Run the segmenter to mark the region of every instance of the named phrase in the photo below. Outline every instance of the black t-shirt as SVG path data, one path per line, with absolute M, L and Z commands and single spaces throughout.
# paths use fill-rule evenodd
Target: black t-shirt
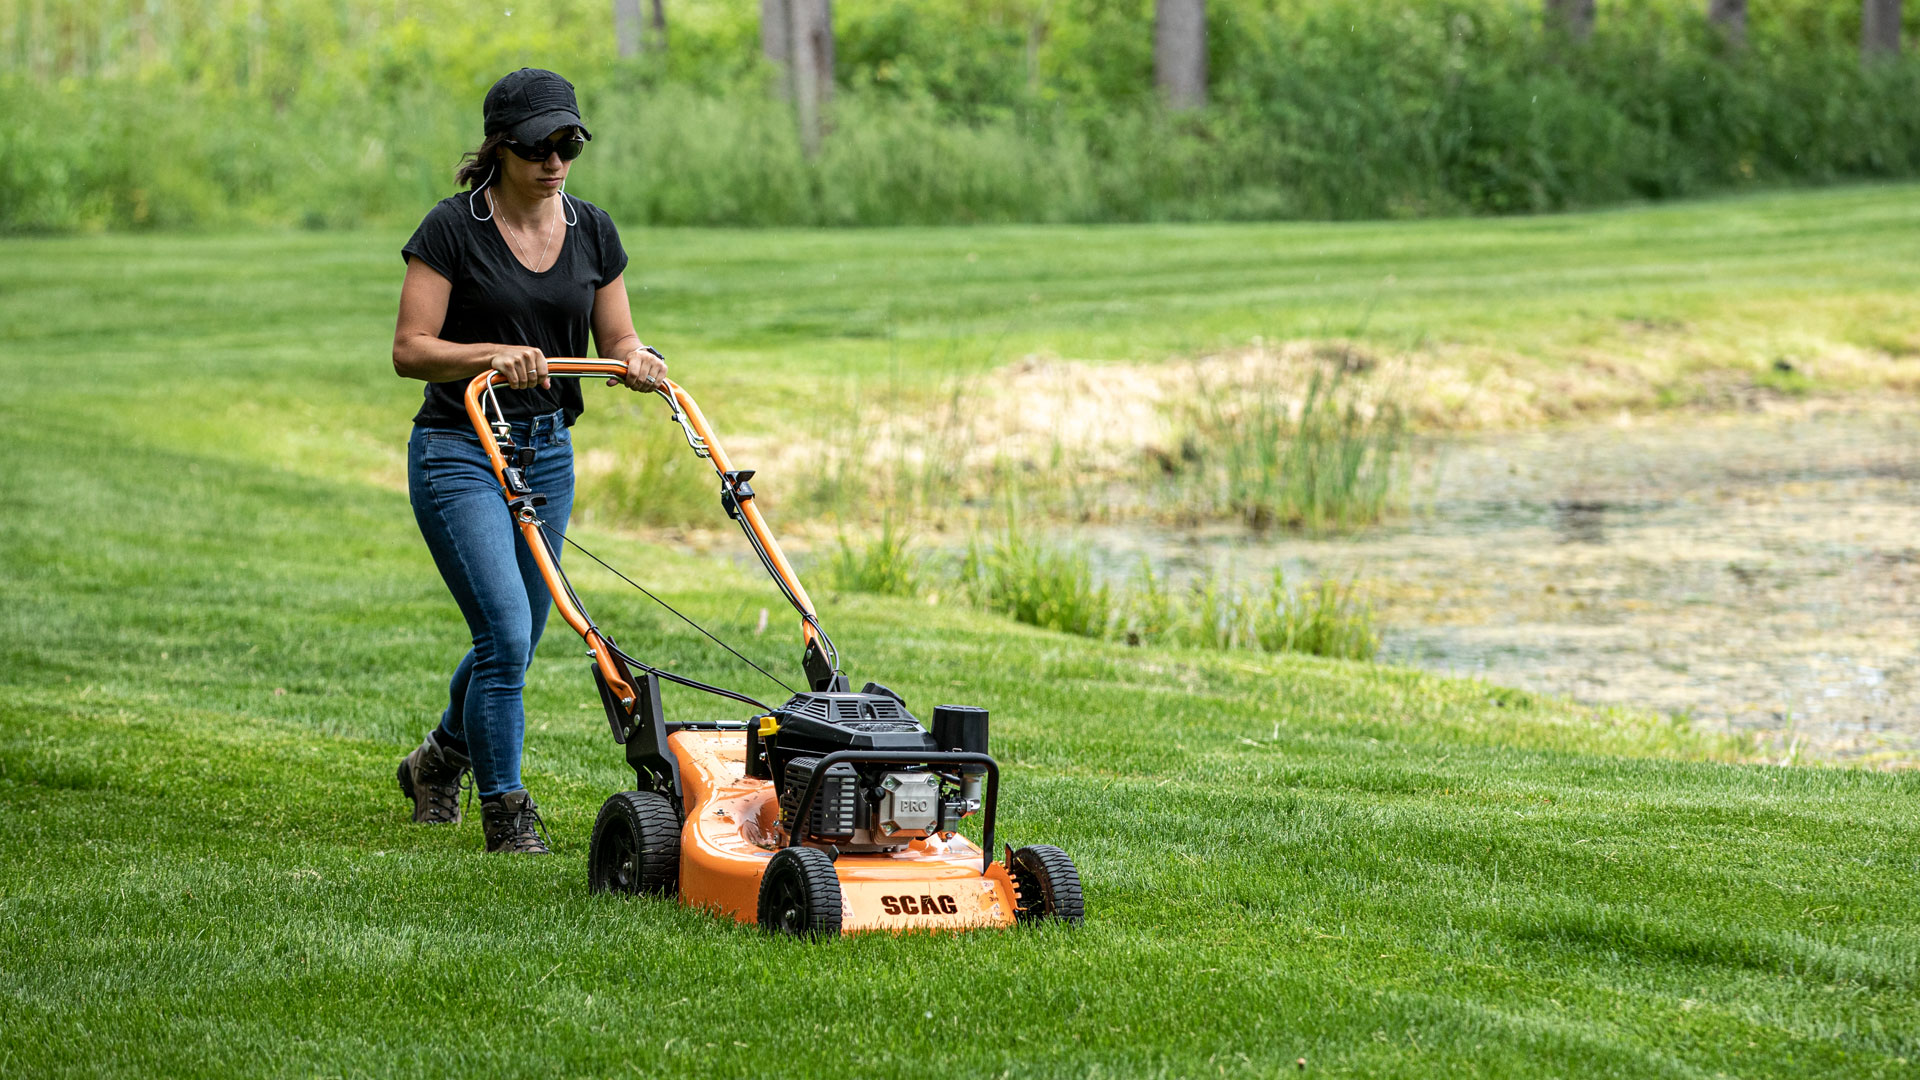
M 515 256 L 493 220 L 475 220 L 489 214 L 486 197 L 462 193 L 443 200 L 430 210 L 402 250 L 403 257 L 416 257 L 448 279 L 452 286 L 445 320 L 438 336 L 453 343 L 492 343 L 537 347 L 548 357 L 588 357 L 594 292 L 623 273 L 628 261 L 612 221 L 604 211 L 578 198 L 562 195 L 571 225 L 562 223 L 552 242 L 561 248 L 553 266 L 541 274 L 528 271 Z M 578 378 L 555 378 L 548 389 L 515 390 L 502 386 L 497 393 L 507 419 L 524 419 L 564 409 L 570 426 L 584 409 Z M 463 396 L 468 377 L 427 385 L 415 424 L 436 428 L 468 428 Z

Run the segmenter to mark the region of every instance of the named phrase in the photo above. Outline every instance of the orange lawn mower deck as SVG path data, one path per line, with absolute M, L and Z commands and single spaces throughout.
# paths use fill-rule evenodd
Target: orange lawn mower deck
M 1084 904 L 1077 868 L 1057 846 L 1036 845 L 993 855 L 999 769 L 988 751 L 988 712 L 954 704 L 934 707 L 929 731 L 888 688 L 870 682 L 854 693 L 809 598 L 753 501 L 752 470 L 735 470 L 693 398 L 669 380 L 658 389 L 695 454 L 710 461 L 720 481 L 720 501 L 800 617 L 806 690 L 774 709 L 743 694 L 664 671 L 629 656 L 590 619 L 561 569 L 552 534 L 538 514 L 544 500 L 524 479 L 534 449 L 515 446 L 494 392 L 498 377 L 489 371 L 468 383 L 465 405 L 514 517 L 566 622 L 585 639 L 610 728 L 636 775 L 636 789 L 611 796 L 600 810 L 588 853 L 591 890 L 668 896 L 782 933 L 805 937 L 876 930 L 964 930 L 1046 920 L 1080 923 Z M 663 680 L 731 699 L 756 710 L 745 720 L 667 721 L 660 698 Z M 551 376 L 623 376 L 626 365 L 613 360 L 559 359 L 547 362 Z M 979 813 L 983 843 L 976 847 L 957 826 Z

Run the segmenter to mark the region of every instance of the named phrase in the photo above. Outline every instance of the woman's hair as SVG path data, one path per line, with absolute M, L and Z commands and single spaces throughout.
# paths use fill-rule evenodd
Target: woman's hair
M 463 156 L 455 174 L 456 185 L 476 188 L 488 180 L 496 168 L 498 151 L 508 137 L 503 131 L 486 136 L 478 147 Z

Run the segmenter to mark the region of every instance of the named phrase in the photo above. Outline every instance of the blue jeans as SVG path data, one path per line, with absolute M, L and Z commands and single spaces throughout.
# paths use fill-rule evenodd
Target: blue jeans
M 437 566 L 468 624 L 473 645 L 453 673 L 439 731 L 441 741 L 467 745 L 479 794 L 484 800 L 522 788 L 520 769 L 525 722 L 522 698 L 526 671 L 545 624 L 552 598 L 525 541 L 515 526 L 480 442 L 472 431 L 414 427 L 408 446 L 409 494 L 416 519 Z M 548 499 L 539 512 L 554 534 L 564 534 L 571 511 L 574 482 L 572 445 L 562 412 L 512 424 L 516 446 L 533 446 L 538 455 L 526 475 L 531 488 Z M 559 536 L 549 537 L 558 556 Z

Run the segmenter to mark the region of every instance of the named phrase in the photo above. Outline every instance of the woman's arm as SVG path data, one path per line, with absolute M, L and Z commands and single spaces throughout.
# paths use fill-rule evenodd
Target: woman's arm
M 622 275 L 596 290 L 591 326 L 599 355 L 604 358 L 624 360 L 627 366 L 626 375 L 619 380 L 609 379 L 607 386 L 619 381 L 635 391 L 650 392 L 657 388 L 666 375 L 667 367 L 665 360 L 642 343 L 633 327 L 629 299 Z
M 439 383 L 467 378 L 488 370 L 499 372 L 514 389 L 550 386 L 546 359 L 538 348 L 487 343 L 463 344 L 446 341 L 438 336 L 444 324 L 451 291 L 448 279 L 419 259 L 410 257 L 402 289 L 392 355 L 394 370 L 398 376 Z

